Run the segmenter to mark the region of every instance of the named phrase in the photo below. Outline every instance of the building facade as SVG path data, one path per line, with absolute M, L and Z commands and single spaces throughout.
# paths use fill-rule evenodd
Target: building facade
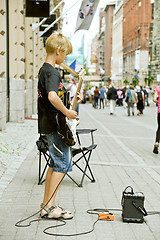
M 98 35 L 96 35 L 93 39 L 91 43 L 91 64 L 94 65 L 95 69 L 95 71 L 91 74 L 95 75 L 98 75 L 98 64 L 97 66 L 98 60 Z
M 104 37 L 106 25 L 105 20 L 105 13 L 102 8 L 100 11 L 99 17 L 100 19 L 99 33 L 98 40 L 98 61 L 97 66 L 99 75 L 101 75 L 105 74 L 104 65 L 105 67 L 104 58 Z
M 17 122 L 23 122 L 26 117 L 31 117 L 32 115 L 37 113 L 37 84 L 38 72 L 45 58 L 45 54 L 44 41 L 43 37 L 39 38 L 38 35 L 39 27 L 36 31 L 32 31 L 32 24 L 41 22 L 39 18 L 29 17 L 25 17 L 25 8 L 26 0 L 0 0 L 0 19 L 1 23 L 0 30 L 0 100 L 0 130 L 6 129 L 6 124 L 8 121 Z M 54 0 L 50 0 L 50 11 L 55 7 L 55 2 Z M 63 6 L 56 11 L 57 17 L 61 13 Z M 59 27 L 60 29 L 62 25 L 60 21 Z M 56 4 L 58 4 L 59 0 Z
M 113 22 L 112 41 L 112 61 L 111 70 L 112 76 L 111 78 L 114 83 L 116 83 L 117 86 L 122 87 L 123 85 L 123 1 L 120 1 L 116 6 L 115 11 L 114 9 Z
M 154 79 L 154 85 L 159 85 L 160 79 L 160 2 L 159 0 L 155 0 L 154 7 L 154 25 L 153 30 L 152 47 L 152 53 L 151 70 L 151 74 L 153 75 Z
M 151 31 L 150 29 L 153 23 L 152 11 L 153 7 L 153 1 L 149 0 L 124 0 L 123 5 L 123 66 L 124 78 L 128 78 L 131 83 L 134 77 L 139 77 L 139 85 L 144 85 L 144 80 L 147 76 L 148 72 L 148 67 L 150 59 L 149 56 L 150 44 L 149 46 L 150 39 L 150 35 Z
M 115 5 L 115 3 L 109 3 L 104 10 L 105 14 L 105 24 L 104 41 L 104 65 L 105 75 L 111 77 L 112 75 L 111 63 L 112 59 L 112 38 L 113 20 L 113 16 Z

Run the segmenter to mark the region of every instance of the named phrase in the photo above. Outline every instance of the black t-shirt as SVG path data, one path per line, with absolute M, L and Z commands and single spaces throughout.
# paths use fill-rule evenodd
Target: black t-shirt
M 63 84 L 61 83 L 61 79 L 60 74 L 53 66 L 48 63 L 44 63 L 39 72 L 38 79 L 39 77 L 38 86 L 38 132 L 42 134 L 46 134 L 54 132 L 56 132 L 56 123 L 55 114 L 59 112 L 51 103 L 48 99 L 48 93 L 51 91 L 55 91 L 59 96 L 59 92 L 63 92 Z

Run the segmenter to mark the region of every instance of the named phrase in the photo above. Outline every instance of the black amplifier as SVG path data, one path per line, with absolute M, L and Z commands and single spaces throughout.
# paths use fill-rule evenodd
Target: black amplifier
M 141 192 L 134 192 L 132 187 L 131 186 L 127 186 L 123 192 L 122 195 L 122 202 L 121 200 L 122 208 L 122 216 L 123 222 L 128 222 L 143 223 L 143 217 L 147 215 L 147 213 L 144 207 L 144 200 L 145 198 L 143 193 Z M 129 190 L 130 187 L 130 192 Z

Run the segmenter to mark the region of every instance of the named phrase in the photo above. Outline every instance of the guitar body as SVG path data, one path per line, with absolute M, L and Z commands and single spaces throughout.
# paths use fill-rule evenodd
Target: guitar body
M 76 128 L 79 123 L 79 118 L 75 119 L 69 119 L 61 112 L 60 112 L 56 115 L 57 127 L 57 131 L 58 133 L 61 137 L 64 142 L 67 146 L 71 146 L 75 145 L 76 141 Z M 72 104 L 71 109 L 75 111 L 76 110 L 77 102 L 77 92 L 81 92 L 80 91 L 85 73 L 85 69 L 82 69 L 79 75 L 78 73 L 77 73 L 72 69 L 65 64 L 64 63 L 60 65 L 67 70 L 73 74 L 77 77 L 79 77 L 79 81 L 75 96 L 74 96 Z
M 61 137 L 64 142 L 67 146 L 71 146 L 75 145 L 76 141 L 76 128 L 79 123 L 79 120 L 77 119 L 70 119 L 66 118 L 65 114 L 64 116 L 61 112 L 56 115 L 57 127 L 57 131 L 58 133 Z

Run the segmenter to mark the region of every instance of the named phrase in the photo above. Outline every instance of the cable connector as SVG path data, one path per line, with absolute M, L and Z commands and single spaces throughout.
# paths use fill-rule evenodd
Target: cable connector
M 100 220 L 113 221 L 114 219 L 114 215 L 111 213 L 107 213 L 109 212 L 105 213 L 98 213 L 98 219 Z

